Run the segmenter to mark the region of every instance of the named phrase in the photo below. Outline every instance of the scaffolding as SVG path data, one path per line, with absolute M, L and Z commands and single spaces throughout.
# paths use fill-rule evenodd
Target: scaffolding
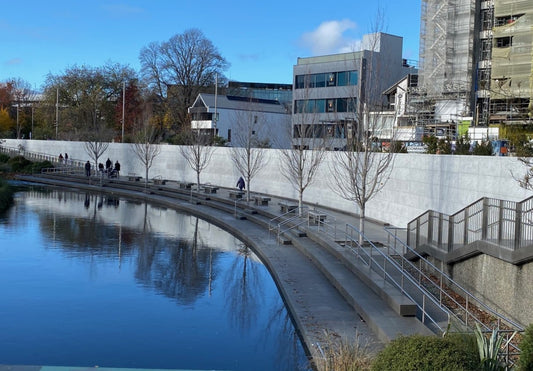
M 459 93 L 470 94 L 472 83 L 472 73 L 474 57 L 475 9 L 475 0 L 422 0 L 421 29 L 420 40 L 420 52 L 421 84 L 431 96 L 441 96 L 445 97 L 449 94 L 455 95 Z

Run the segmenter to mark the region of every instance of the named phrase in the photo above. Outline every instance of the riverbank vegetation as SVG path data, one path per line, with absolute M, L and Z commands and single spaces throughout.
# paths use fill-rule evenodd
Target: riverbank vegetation
M 0 212 L 2 212 L 6 210 L 10 207 L 13 202 L 13 191 L 12 189 L 4 179 L 0 178 Z
M 22 156 L 11 157 L 5 154 L 0 154 L 0 213 L 6 210 L 13 204 L 13 195 L 14 191 L 12 186 L 9 185 L 6 179 L 14 178 L 12 177 L 18 173 L 22 173 L 29 174 L 42 171 L 40 169 L 53 167 L 53 164 L 48 161 L 34 162 L 31 161 Z

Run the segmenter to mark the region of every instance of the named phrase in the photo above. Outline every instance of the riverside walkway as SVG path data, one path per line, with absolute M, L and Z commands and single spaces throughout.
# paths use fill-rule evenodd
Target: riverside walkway
M 173 181 L 151 181 L 146 185 L 141 181 L 129 180 L 127 176 L 111 179 L 57 173 L 19 176 L 18 180 L 55 186 L 82 189 L 94 192 L 103 192 L 125 197 L 143 200 L 190 213 L 228 230 L 252 248 L 271 272 L 309 354 L 315 361 L 321 357 L 329 344 L 340 339 L 346 342 L 356 342 L 369 351 L 379 350 L 388 341 L 400 335 L 433 333 L 413 315 L 401 315 L 386 297 L 371 289 L 366 279 L 350 263 L 334 252 L 336 248 L 341 249 L 347 224 L 358 226 L 359 222 L 357 216 L 329 209 L 315 210 L 311 204 L 306 206 L 310 219 L 298 219 L 295 214 L 282 212 L 282 207 L 293 205 L 296 201 L 267 195 L 257 195 L 257 201 L 246 202 L 246 193 L 240 199 L 235 189 L 207 186 L 199 190 L 189 189 L 190 185 Z M 365 225 L 365 236 L 377 245 L 386 246 L 390 238 L 381 223 L 367 221 Z

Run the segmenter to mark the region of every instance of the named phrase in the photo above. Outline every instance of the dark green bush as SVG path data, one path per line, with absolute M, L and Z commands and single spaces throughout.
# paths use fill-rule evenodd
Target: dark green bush
M 31 164 L 30 168 L 32 173 L 40 173 L 43 168 L 52 168 L 54 167 L 52 163 L 49 161 L 42 161 L 40 162 L 36 162 Z
M 526 329 L 520 342 L 519 347 L 521 351 L 517 369 L 520 371 L 533 371 L 533 323 L 526 328 Z
M 0 153 L 0 163 L 7 163 L 10 158 L 10 156 L 6 154 Z
M 455 334 L 450 334 L 445 337 L 422 336 L 422 335 L 403 336 L 394 340 L 385 347 L 376 357 L 372 364 L 372 370 L 377 371 L 385 370 L 406 371 L 425 371 L 434 370 L 445 371 L 478 370 L 480 365 L 479 356 L 475 338 L 469 335 Z
M 30 165 L 31 165 L 31 161 L 27 160 L 25 157 L 21 156 L 16 156 L 8 160 L 8 164 L 11 166 L 11 171 L 14 172 L 23 172 L 27 171 Z
M 7 182 L 2 179 L 0 179 L 0 212 L 4 211 L 12 204 L 13 200 L 13 191 L 11 187 L 9 186 Z

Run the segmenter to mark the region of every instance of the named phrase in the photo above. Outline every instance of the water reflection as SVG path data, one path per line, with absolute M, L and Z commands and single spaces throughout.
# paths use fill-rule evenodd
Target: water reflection
M 305 355 L 282 301 L 268 272 L 249 248 L 230 234 L 200 219 L 144 203 L 133 202 L 102 194 L 34 189 L 17 193 L 15 206 L 0 219 L 0 280 L 5 288 L 0 306 L 0 364 L 28 364 L 123 367 L 228 369 L 237 370 L 292 370 L 307 369 Z

